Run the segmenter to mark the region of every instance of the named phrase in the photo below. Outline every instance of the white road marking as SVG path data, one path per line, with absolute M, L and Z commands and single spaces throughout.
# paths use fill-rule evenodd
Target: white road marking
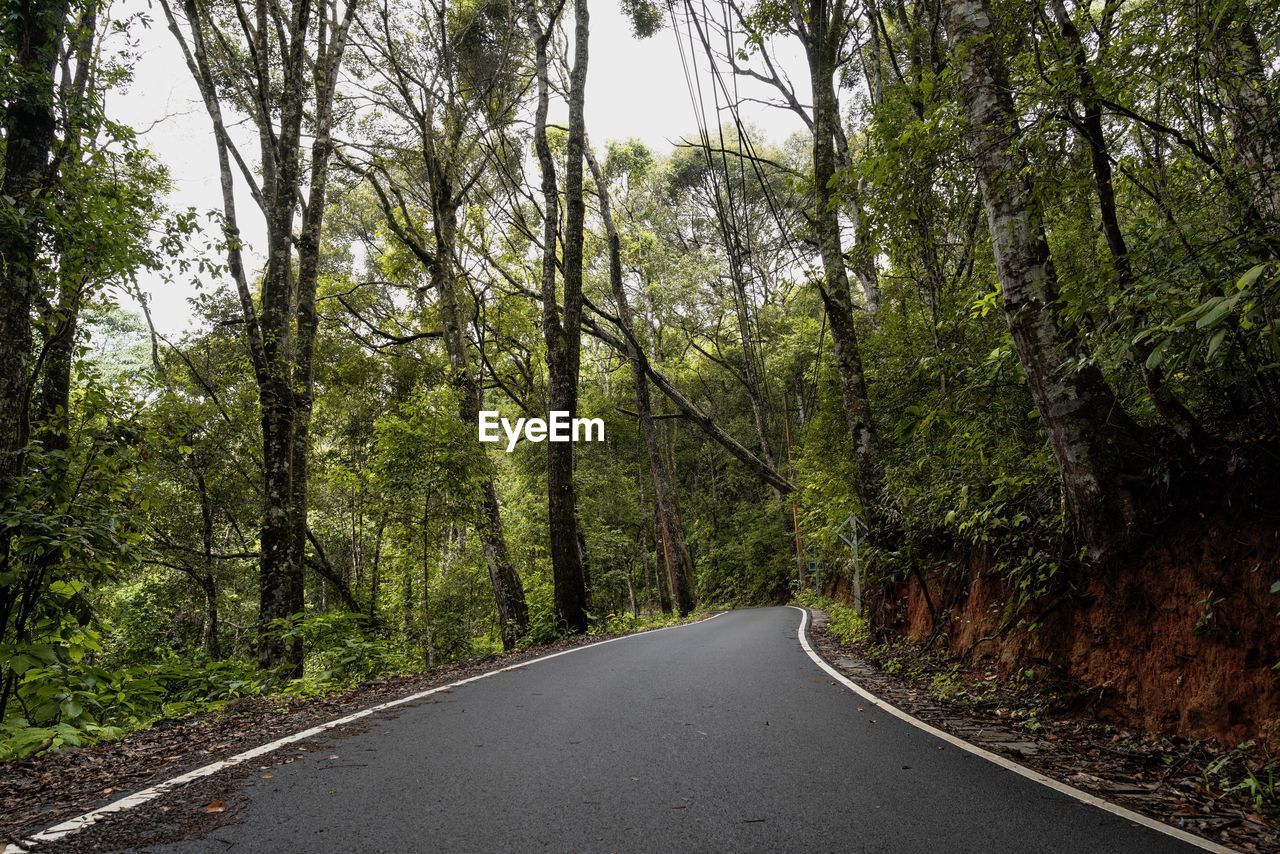
M 850 690 L 892 715 L 950 744 L 1024 777 L 1097 808 L 1204 850 L 1226 854 L 1234 854 L 1234 850 L 1107 801 L 1094 795 L 1066 784 L 970 743 L 920 720 L 874 695 L 846 677 L 825 661 L 811 646 L 807 637 L 809 614 L 806 609 L 789 605 L 802 613 L 798 635 L 802 648 L 817 665 Z
M 104 806 L 62 822 L 22 840 L 21 844 L 11 843 L 4 848 L 3 854 L 23 854 L 27 850 L 24 846 L 53 841 L 87 828 L 105 816 L 134 808 L 186 784 L 275 751 L 280 748 L 312 737 L 379 712 L 502 673 L 520 669 L 565 655 L 619 641 L 705 622 L 720 616 L 721 612 L 691 623 L 648 630 L 579 646 L 520 662 L 373 706 L 284 737 L 225 759 L 201 767 L 126 796 Z

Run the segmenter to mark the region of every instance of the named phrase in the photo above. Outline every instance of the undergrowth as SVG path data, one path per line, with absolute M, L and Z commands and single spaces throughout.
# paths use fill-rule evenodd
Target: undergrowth
M 86 655 L 75 661 L 53 649 L 34 648 L 12 664 L 19 675 L 14 701 L 17 711 L 0 723 L 0 762 L 69 747 L 85 747 L 116 739 L 159 721 L 219 710 L 236 699 L 269 698 L 284 701 L 311 699 L 339 692 L 374 679 L 427 672 L 421 658 L 388 639 L 383 631 L 360 615 L 330 613 L 274 622 L 270 630 L 284 641 L 301 637 L 308 651 L 306 670 L 302 678 L 286 678 L 243 660 L 186 661 L 173 657 L 163 662 L 114 667 L 90 664 Z M 593 618 L 589 635 L 623 635 L 682 623 L 678 615 L 622 613 Z M 517 648 L 522 650 L 555 642 L 565 637 L 551 619 L 536 620 Z M 687 620 L 706 616 L 706 608 L 698 608 Z
M 966 669 L 958 660 L 938 651 L 929 651 L 910 639 L 877 637 L 868 623 L 848 605 L 810 591 L 797 592 L 792 603 L 828 613 L 827 631 L 845 647 L 874 666 L 937 699 L 971 711 L 994 715 L 1007 725 L 1032 735 L 1044 735 L 1060 699 L 1056 691 L 1045 683 L 1035 667 L 1021 668 L 1001 679 L 994 669 Z M 1250 804 L 1257 813 L 1272 813 L 1280 808 L 1280 764 L 1250 741 L 1226 750 L 1206 742 L 1190 742 L 1179 757 L 1172 753 L 1154 754 L 1171 772 L 1184 763 L 1198 778 L 1198 785 L 1215 797 L 1235 796 Z M 1085 730 L 1108 742 L 1122 737 L 1113 727 L 1089 722 Z
M 918 644 L 907 640 L 876 635 L 867 620 L 846 604 L 811 591 L 801 591 L 794 599 L 795 604 L 824 611 L 828 614 L 827 631 L 839 640 L 842 646 L 849 648 L 887 674 L 894 676 L 915 687 L 923 688 L 939 699 L 971 708 L 998 709 L 1014 724 L 1033 729 L 1051 698 L 1036 683 L 1034 669 L 1021 671 L 1008 680 L 998 680 L 993 672 L 980 675 L 965 672 L 960 662 L 939 652 L 925 650 Z

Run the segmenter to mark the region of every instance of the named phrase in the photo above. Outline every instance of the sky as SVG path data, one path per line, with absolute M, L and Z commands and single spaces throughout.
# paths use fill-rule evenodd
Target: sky
M 598 148 L 610 140 L 637 137 L 658 153 L 668 152 L 680 139 L 696 139 L 697 125 L 676 37 L 669 25 L 648 41 L 635 39 L 615 0 L 596 0 L 591 7 L 591 36 L 585 113 L 589 138 Z M 168 203 L 177 210 L 192 206 L 202 212 L 222 207 L 210 122 L 173 37 L 165 25 L 161 9 L 145 0 L 126 0 L 120 9 L 123 15 L 146 8 L 152 26 L 133 32 L 139 57 L 129 89 L 112 94 L 107 107 L 112 116 L 139 131 L 141 140 L 170 169 L 173 188 Z M 188 299 L 197 291 L 189 276 L 172 276 L 168 282 L 159 274 L 145 274 L 141 279 L 158 331 L 173 336 L 193 327 Z M 803 128 L 798 118 L 788 111 L 757 104 L 745 104 L 741 116 L 765 135 L 764 141 L 779 143 Z M 265 230 L 248 195 L 237 196 L 243 234 L 250 248 L 261 245 Z M 799 86 L 805 78 L 798 51 L 780 50 L 779 60 Z M 760 83 L 741 81 L 740 95 L 764 98 L 769 94 Z M 703 87 L 711 114 L 709 82 L 701 59 Z M 553 105 L 551 121 L 565 122 L 565 110 Z M 122 295 L 121 304 L 136 309 L 136 303 Z M 210 290 L 226 283 L 206 282 Z

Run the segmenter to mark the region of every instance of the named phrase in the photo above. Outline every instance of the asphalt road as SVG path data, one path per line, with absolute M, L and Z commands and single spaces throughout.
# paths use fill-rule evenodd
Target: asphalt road
M 156 850 L 189 852 L 650 851 L 1044 852 L 1158 852 L 1194 850 L 1181 842 L 1082 803 L 967 753 L 872 707 L 819 669 L 798 645 L 799 611 L 775 608 L 732 612 L 700 624 L 627 638 L 484 679 L 407 707 L 360 734 L 332 739 L 333 748 L 273 769 L 270 780 L 252 774 L 233 797 L 240 820 L 197 839 Z

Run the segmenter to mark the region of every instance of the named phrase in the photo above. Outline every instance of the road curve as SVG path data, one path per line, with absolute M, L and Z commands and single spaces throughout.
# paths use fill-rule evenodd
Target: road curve
M 359 734 L 334 739 L 334 748 L 273 769 L 269 779 L 254 774 L 227 795 L 240 820 L 193 840 L 150 850 L 175 852 L 654 851 L 1028 852 L 1186 852 L 1193 847 L 1080 802 L 992 764 L 880 711 L 834 681 L 803 652 L 796 638 L 801 615 L 792 608 L 733 611 L 706 622 L 593 647 L 472 683 L 403 708 Z

